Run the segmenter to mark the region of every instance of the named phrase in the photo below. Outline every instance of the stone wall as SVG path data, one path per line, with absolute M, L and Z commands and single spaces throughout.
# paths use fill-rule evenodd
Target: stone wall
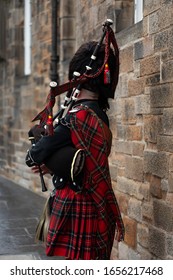
M 59 38 L 58 36 L 59 73 L 60 83 L 67 79 L 67 69 L 69 60 L 77 47 L 87 40 L 99 39 L 102 33 L 101 25 L 107 17 L 114 20 L 113 30 L 117 31 L 116 36 L 120 50 L 120 77 L 114 100 L 110 102 L 109 114 L 111 129 L 113 133 L 113 142 L 110 160 L 110 167 L 113 187 L 120 205 L 126 229 L 125 241 L 119 244 L 115 242 L 112 254 L 112 259 L 173 259 L 173 153 L 173 131 L 172 127 L 173 107 L 173 53 L 172 49 L 173 39 L 173 0 L 144 0 L 144 17 L 142 21 L 134 25 L 133 7 L 135 1 L 96 0 L 92 1 L 78 0 L 69 1 L 59 1 L 58 22 Z M 26 187 L 36 191 L 40 190 L 40 184 L 38 176 L 34 176 L 24 164 L 26 149 L 30 147 L 27 137 L 28 128 L 32 125 L 31 120 L 39 110 L 43 108 L 49 88 L 50 55 L 51 43 L 51 0 L 32 1 L 32 72 L 30 76 L 24 76 L 22 56 L 23 46 L 19 34 L 23 27 L 23 1 L 15 1 L 9 1 L 7 32 L 8 59 L 0 61 L 0 110 L 2 117 L 0 121 L 0 173 Z M 50 180 L 46 180 L 48 185 Z
M 2 120 L 0 124 L 0 136 L 1 140 L 0 147 L 0 174 L 1 174 L 17 182 L 23 186 L 32 189 L 36 191 L 40 191 L 40 182 L 39 178 L 31 173 L 25 164 L 25 159 L 26 151 L 30 146 L 27 136 L 28 130 L 32 125 L 31 120 L 36 114 L 45 104 L 45 100 L 49 90 L 50 55 L 51 47 L 51 16 L 50 1 L 33 1 L 32 10 L 32 71 L 30 76 L 24 76 L 24 41 L 23 37 L 24 19 L 24 1 L 16 0 L 7 2 L 7 33 L 6 37 L 7 53 L 7 58 L 2 62 L 0 62 L 1 79 L 0 89 L 1 91 L 1 98 L 0 109 L 2 113 Z
M 119 259 L 173 259 L 173 240 L 172 236 L 173 228 L 173 209 L 172 204 L 173 200 L 172 183 L 172 130 L 173 66 L 173 60 L 172 47 L 173 35 L 172 23 L 173 1 L 166 1 L 160 0 L 156 1 L 146 0 L 144 2 L 144 20 L 117 34 L 117 38 L 120 49 L 120 79 L 116 94 L 116 98 L 112 105 L 110 116 L 111 116 L 111 123 L 114 134 L 114 140 L 111 158 L 111 172 L 114 177 L 113 183 L 123 213 L 126 230 L 125 243 L 118 244 Z M 114 252 L 116 256 L 115 248 Z
M 6 6 L 6 12 L 8 20 L 6 23 L 7 30 L 6 31 L 6 47 L 7 45 L 6 53 L 0 63 L 0 85 L 1 99 L 0 108 L 1 112 L 0 133 L 0 137 L 1 141 L 0 146 L 0 155 L 1 153 L 0 161 L 1 173 L 6 176 L 12 178 L 16 172 L 15 163 L 18 156 L 16 152 L 20 154 L 21 144 L 19 144 L 21 123 L 22 123 L 20 112 L 20 106 L 21 102 L 20 93 L 15 77 L 18 75 L 19 63 L 18 57 L 19 53 L 20 41 L 18 40 L 18 36 L 23 26 L 23 8 L 18 2 L 16 3 L 12 2 L 10 8 Z

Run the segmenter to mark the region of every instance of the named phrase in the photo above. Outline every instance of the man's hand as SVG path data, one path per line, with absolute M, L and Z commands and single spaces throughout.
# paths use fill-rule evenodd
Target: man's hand
M 41 138 L 41 137 L 45 135 L 45 130 L 44 128 L 39 126 L 40 125 L 35 125 L 29 130 L 28 135 L 33 135 L 33 136 L 36 144 Z
M 40 168 L 42 171 L 43 176 L 44 175 L 47 174 L 51 174 L 52 176 L 52 172 L 43 164 L 39 166 L 41 167 Z M 37 166 L 34 166 L 30 169 L 34 172 L 32 173 L 39 173 L 40 171 L 39 172 L 39 167 L 36 165 Z

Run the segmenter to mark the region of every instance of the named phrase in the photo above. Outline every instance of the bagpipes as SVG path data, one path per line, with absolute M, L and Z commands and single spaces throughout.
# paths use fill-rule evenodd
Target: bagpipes
M 58 86 L 56 82 L 50 82 L 50 91 L 47 97 L 47 104 L 45 108 L 31 121 L 33 122 L 38 120 L 41 122 L 38 126 L 40 129 L 45 128 L 45 134 L 50 136 L 54 134 L 54 120 L 56 123 L 64 116 L 65 110 L 70 111 L 74 104 L 77 99 L 78 99 L 82 85 L 91 79 L 95 79 L 104 71 L 104 83 L 110 83 L 110 77 L 108 61 L 110 52 L 110 44 L 112 44 L 114 51 L 116 70 L 116 74 L 111 85 L 113 91 L 115 91 L 118 82 L 119 70 L 119 51 L 113 31 L 111 27 L 113 23 L 112 19 L 107 19 L 103 25 L 103 33 L 92 54 L 88 65 L 86 65 L 86 70 L 84 73 L 74 72 L 73 75 L 73 79 L 66 83 Z M 94 73 L 92 73 L 92 67 L 94 63 L 97 59 L 97 55 L 99 50 L 102 44 L 105 37 L 105 54 L 103 63 L 101 67 Z M 67 92 L 65 98 L 64 103 L 61 107 L 60 111 L 55 115 L 53 117 L 53 108 L 55 104 L 55 97 Z M 47 189 L 45 185 L 43 176 L 41 168 L 39 166 L 39 170 L 42 186 L 42 191 L 46 191 Z M 29 137 L 31 141 L 32 145 L 35 145 L 35 139 L 34 135 L 30 132 Z

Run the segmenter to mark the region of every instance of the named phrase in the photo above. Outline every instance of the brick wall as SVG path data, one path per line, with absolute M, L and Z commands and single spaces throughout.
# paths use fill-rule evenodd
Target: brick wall
M 144 20 L 133 25 L 133 1 L 95 0 L 96 1 L 74 0 L 70 1 L 60 1 L 58 16 L 59 43 L 58 53 L 60 58 L 59 69 L 60 82 L 66 80 L 68 63 L 70 58 L 79 45 L 87 40 L 99 39 L 102 32 L 101 25 L 106 18 L 112 18 L 114 22 L 114 30 L 119 31 L 116 36 L 120 50 L 120 75 L 115 100 L 111 101 L 109 114 L 111 127 L 113 134 L 113 142 L 110 160 L 110 168 L 113 187 L 120 205 L 126 229 L 125 241 L 119 244 L 115 242 L 112 254 L 112 259 L 173 259 L 173 169 L 173 131 L 172 127 L 173 107 L 173 53 L 172 49 L 173 37 L 173 0 L 144 0 Z M 28 188 L 38 191 L 40 187 L 39 177 L 31 174 L 24 163 L 26 150 L 30 145 L 27 139 L 28 128 L 32 125 L 30 121 L 39 110 L 43 108 L 49 88 L 50 55 L 51 43 L 51 1 L 41 0 L 43 1 L 33 1 L 32 12 L 32 74 L 27 77 L 21 74 L 22 62 L 15 51 L 22 46 L 16 39 L 17 30 L 23 26 L 23 1 L 10 1 L 7 32 L 8 60 L 0 62 L 0 110 L 2 117 L 0 121 L 0 173 Z M 47 178 L 47 185 L 51 181 Z

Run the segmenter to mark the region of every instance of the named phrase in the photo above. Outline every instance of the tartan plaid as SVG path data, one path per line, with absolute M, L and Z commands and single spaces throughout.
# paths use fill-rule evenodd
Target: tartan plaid
M 111 132 L 107 127 L 97 116 L 92 110 L 82 106 L 76 114 L 70 113 L 71 131 L 72 141 L 77 148 L 84 149 L 86 153 L 86 160 L 84 169 L 83 188 L 81 192 L 76 193 L 67 185 L 63 190 L 57 190 L 52 212 L 47 241 L 46 251 L 47 255 L 60 255 L 65 256 L 70 259 L 109 259 L 116 230 L 123 239 L 124 233 L 124 228 L 123 223 L 119 209 L 111 184 L 108 163 L 108 159 L 111 143 Z

